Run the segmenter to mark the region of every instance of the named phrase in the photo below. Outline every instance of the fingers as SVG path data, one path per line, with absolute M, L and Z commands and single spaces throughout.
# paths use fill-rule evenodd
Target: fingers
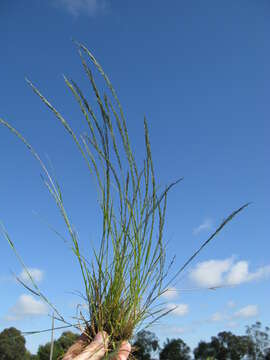
M 72 360 L 76 358 L 76 356 L 80 354 L 83 350 L 88 342 L 88 337 L 85 333 L 81 334 L 77 341 L 70 347 L 62 360 Z
M 104 332 L 99 332 L 96 336 L 92 342 L 88 346 L 84 347 L 88 339 L 87 336 L 82 334 L 76 343 L 73 345 L 71 347 L 65 355 L 63 360 L 101 360 L 105 354 L 107 349 L 108 341 L 108 335 Z M 117 360 L 127 360 L 131 350 L 131 346 L 128 342 L 124 341 L 121 346 L 117 355 L 114 359 Z
M 108 343 L 108 336 L 105 332 L 101 332 L 96 335 L 96 336 L 92 342 L 85 348 L 81 354 L 77 356 L 74 360 L 101 360 L 105 354 Z
M 128 342 L 124 341 L 121 346 L 119 350 L 119 352 L 116 358 L 116 360 L 124 360 L 128 359 L 129 354 L 130 354 L 131 349 L 131 345 Z
M 86 335 L 82 334 L 77 342 L 69 348 L 68 352 L 64 356 L 63 360 L 101 360 L 105 353 L 108 340 L 108 336 L 105 332 L 101 333 L 100 331 L 96 336 L 92 342 L 87 346 L 84 345 L 88 342 L 88 338 Z

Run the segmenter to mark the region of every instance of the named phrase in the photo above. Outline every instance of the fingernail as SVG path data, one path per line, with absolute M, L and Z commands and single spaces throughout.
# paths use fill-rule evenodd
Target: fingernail
M 126 360 L 128 357 L 131 350 L 131 346 L 129 342 L 125 341 L 123 341 L 121 345 L 121 347 L 118 355 L 118 359 L 121 360 Z
M 122 347 L 126 349 L 124 350 L 130 350 L 131 348 L 131 346 L 128 341 L 123 341 L 121 345 L 121 349 Z

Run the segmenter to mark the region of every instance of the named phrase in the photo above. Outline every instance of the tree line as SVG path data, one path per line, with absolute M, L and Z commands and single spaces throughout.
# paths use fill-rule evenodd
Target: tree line
M 219 332 L 216 336 L 212 336 L 210 341 L 200 341 L 196 348 L 192 352 L 189 346 L 180 338 L 167 339 L 161 347 L 157 337 L 152 331 L 143 330 L 136 334 L 132 342 L 134 357 L 138 360 L 189 360 L 193 359 L 204 360 L 270 360 L 270 340 L 268 327 L 263 328 L 261 322 L 256 322 L 254 325 L 247 326 L 245 335 L 237 335 L 227 331 Z M 0 333 L 0 360 L 49 360 L 51 344 L 40 345 L 38 349 L 37 354 L 33 355 L 26 349 L 24 336 L 16 328 L 12 327 L 4 330 Z M 54 347 L 53 360 L 57 360 L 61 358 L 70 346 L 78 339 L 79 335 L 67 330 L 58 339 L 54 341 Z

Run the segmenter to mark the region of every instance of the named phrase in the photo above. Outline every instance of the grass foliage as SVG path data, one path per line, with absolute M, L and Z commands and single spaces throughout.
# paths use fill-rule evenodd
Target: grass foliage
M 147 122 L 144 118 L 145 157 L 141 167 L 137 161 L 131 145 L 124 113 L 115 91 L 109 79 L 98 62 L 84 45 L 77 44 L 82 65 L 86 76 L 92 89 L 98 112 L 94 110 L 76 82 L 65 77 L 64 80 L 78 104 L 88 129 L 87 134 L 77 136 L 67 121 L 28 79 L 27 82 L 42 101 L 53 113 L 73 140 L 85 162 L 90 173 L 96 180 L 102 219 L 101 240 L 97 249 L 92 249 L 93 259 L 87 259 L 81 251 L 78 237 L 64 204 L 64 199 L 57 181 L 52 177 L 38 154 L 24 137 L 4 119 L 0 119 L 0 123 L 14 133 L 27 147 L 40 164 L 44 173 L 44 182 L 55 201 L 65 222 L 72 244 L 72 250 L 78 261 L 84 285 L 84 299 L 87 305 L 87 315 L 81 311 L 77 321 L 87 334 L 90 340 L 102 329 L 110 335 L 110 357 L 115 353 L 122 339 L 130 339 L 138 326 L 144 322 L 152 323 L 168 312 L 162 305 L 155 307 L 160 297 L 168 287 L 203 248 L 223 227 L 230 220 L 248 204 L 245 205 L 231 214 L 205 242 L 184 264 L 177 273 L 168 278 L 171 262 L 167 265 L 163 237 L 168 191 L 182 179 L 180 179 L 166 187 L 163 191 L 159 190 L 152 158 Z M 62 315 L 40 290 L 28 271 L 33 287 L 22 284 L 52 307 L 56 319 L 66 322 Z M 96 84 L 90 67 L 91 62 L 105 80 L 110 95 L 101 94 Z M 6 230 L 2 228 L 4 234 L 26 270 L 27 269 L 15 248 Z

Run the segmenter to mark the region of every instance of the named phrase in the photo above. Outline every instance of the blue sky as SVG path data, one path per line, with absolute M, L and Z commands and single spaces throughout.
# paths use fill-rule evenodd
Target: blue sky
M 25 75 L 60 109 L 78 132 L 83 131 L 80 112 L 64 84 L 62 74 L 72 77 L 87 89 L 79 59 L 72 38 L 79 40 L 91 49 L 109 75 L 117 91 L 127 116 L 131 140 L 138 157 L 142 157 L 143 137 L 143 115 L 148 119 L 154 160 L 160 184 L 164 186 L 182 175 L 185 180 L 173 190 L 168 199 L 166 238 L 169 242 L 168 257 L 176 255 L 176 270 L 230 212 L 248 201 L 254 202 L 218 236 L 187 270 L 174 289 L 167 293 L 168 306 L 179 305 L 175 313 L 152 328 L 160 338 L 181 336 L 192 348 L 201 339 L 206 339 L 224 329 L 243 334 L 246 325 L 261 320 L 266 326 L 270 321 L 268 307 L 270 270 L 269 221 L 269 86 L 270 82 L 269 1 L 229 0 L 225 2 L 210 1 L 163 1 L 53 0 L 1 1 L 0 7 L 0 35 L 1 47 L 0 76 L 1 82 L 0 115 L 20 130 L 45 160 L 49 158 L 63 187 L 67 206 L 85 249 L 90 251 L 89 242 L 98 242 L 98 216 L 95 189 L 73 144 L 53 116 L 33 93 L 24 80 Z M 61 231 L 65 231 L 62 221 L 40 178 L 40 168 L 20 142 L 5 129 L 0 127 L 0 218 L 7 228 L 21 255 L 48 297 L 68 316 L 73 316 L 79 299 L 69 293 L 82 287 L 78 266 L 68 247 L 47 228 L 44 219 Z M 0 285 L 0 329 L 13 326 L 25 331 L 48 328 L 51 322 L 46 307 L 31 296 L 13 280 L 10 270 L 24 277 L 22 270 L 5 240 L 1 238 Z M 27 336 L 27 346 L 33 352 L 39 344 L 48 340 L 49 334 Z M 222 284 L 222 289 L 211 291 L 202 288 Z

